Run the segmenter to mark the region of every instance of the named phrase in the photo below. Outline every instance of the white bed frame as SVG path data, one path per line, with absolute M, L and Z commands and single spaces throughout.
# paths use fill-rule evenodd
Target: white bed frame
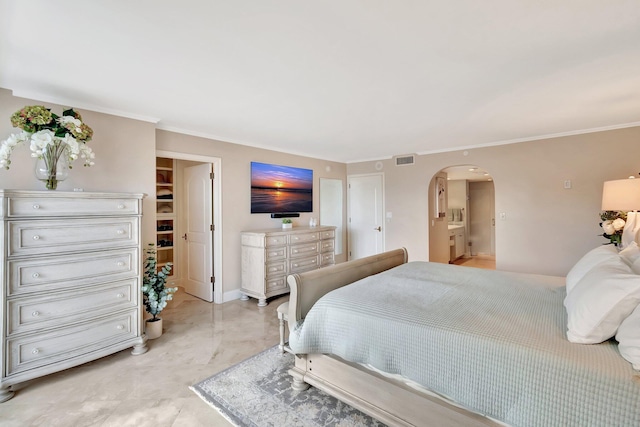
M 382 375 L 356 364 L 350 363 L 334 356 L 318 354 L 304 354 L 295 356 L 295 366 L 288 371 L 294 377 L 292 387 L 296 390 L 305 390 L 311 385 L 329 394 L 390 426 L 496 426 L 501 424 L 483 416 L 458 407 L 439 397 L 411 387 L 402 382 Z M 288 322 L 290 331 L 296 323 L 303 320 L 315 302 L 326 293 L 366 277 L 389 269 L 407 262 L 407 251 L 403 248 L 305 273 L 289 275 L 287 280 L 291 290 L 289 303 Z

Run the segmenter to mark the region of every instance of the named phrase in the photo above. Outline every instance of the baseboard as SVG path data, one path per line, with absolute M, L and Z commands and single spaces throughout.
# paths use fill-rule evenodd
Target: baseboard
M 223 303 L 226 302 L 234 300 L 240 299 L 242 295 L 241 291 L 238 289 L 226 292 L 223 293 Z

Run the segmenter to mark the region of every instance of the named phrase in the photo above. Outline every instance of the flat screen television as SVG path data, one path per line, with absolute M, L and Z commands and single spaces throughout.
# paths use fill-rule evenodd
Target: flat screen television
M 289 213 L 312 212 L 313 204 L 313 170 L 301 168 L 255 162 L 251 162 L 251 213 Z

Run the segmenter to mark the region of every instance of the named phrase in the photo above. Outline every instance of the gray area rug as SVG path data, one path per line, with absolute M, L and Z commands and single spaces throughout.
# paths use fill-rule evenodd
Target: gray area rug
M 333 426 L 339 427 L 370 426 L 385 426 L 365 414 L 313 387 L 301 392 L 294 391 L 291 387 L 291 378 L 287 371 L 293 364 L 293 355 L 287 353 L 281 354 L 277 345 L 194 385 L 190 388 L 207 403 L 216 409 L 234 425 L 243 427 L 290 426 L 300 427 Z

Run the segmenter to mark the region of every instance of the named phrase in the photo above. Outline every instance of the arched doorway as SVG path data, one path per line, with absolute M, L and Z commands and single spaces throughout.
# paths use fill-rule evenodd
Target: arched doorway
M 475 165 L 461 165 L 444 168 L 432 178 L 432 185 L 435 191 L 437 176 L 445 180 L 446 208 L 439 208 L 445 213 L 436 214 L 434 205 L 430 210 L 433 214 L 429 235 L 430 261 L 444 262 L 477 267 L 495 269 L 495 193 L 493 179 L 489 172 Z M 437 203 L 434 196 L 430 198 L 431 205 Z

